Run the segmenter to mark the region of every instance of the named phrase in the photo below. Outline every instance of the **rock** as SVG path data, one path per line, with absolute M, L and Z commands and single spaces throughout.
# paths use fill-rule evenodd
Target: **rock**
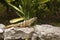
M 4 30 L 0 29 L 0 33 L 3 33 L 3 31 Z
M 4 29 L 5 27 L 5 25 L 1 24 L 0 25 L 0 29 Z
M 5 26 L 6 25 L 0 24 L 0 33 L 3 33 Z
M 3 36 L 5 25 L 1 24 L 0 24 L 0 40 L 5 39 L 3 37 L 5 36 Z
M 51 25 L 45 24 L 41 24 L 43 25 L 36 25 L 33 27 L 27 27 L 23 28 L 17 27 L 13 27 L 6 29 L 3 28 L 5 27 L 1 26 L 0 31 L 1 31 L 0 36 L 0 38 L 4 37 L 4 40 L 9 40 L 7 39 L 12 40 L 23 38 L 21 39 L 30 38 L 31 38 L 31 40 L 60 40 L 60 27 L 56 27 Z M 4 29 L 3 31 L 3 33 L 1 29 Z M 37 38 L 38 36 L 38 39 Z
M 4 39 L 6 40 L 7 39 L 12 39 L 10 40 L 15 39 L 16 39 L 23 38 L 21 39 L 27 38 L 31 38 L 32 35 L 34 30 L 33 28 L 27 28 L 29 27 L 24 28 L 16 27 L 11 27 L 13 28 L 5 29 L 4 35 Z
M 60 40 L 60 27 L 56 27 L 51 25 L 44 24 L 42 25 L 37 25 L 33 28 L 35 29 L 35 34 L 38 36 L 35 36 L 35 38 L 38 37 L 41 39 L 39 40 Z

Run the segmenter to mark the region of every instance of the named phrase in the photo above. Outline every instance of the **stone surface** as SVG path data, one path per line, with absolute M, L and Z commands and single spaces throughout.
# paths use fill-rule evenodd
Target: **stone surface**
M 4 40 L 3 39 L 4 36 L 3 36 L 5 25 L 1 24 L 0 25 L 0 40 Z
M 0 25 L 0 29 L 4 29 L 5 27 L 5 25 L 1 24 Z
M 42 25 L 37 25 L 33 28 L 35 28 L 35 36 L 34 34 L 35 38 L 38 37 L 41 39 L 39 40 L 60 40 L 60 27 L 56 27 L 51 25 L 44 24 Z M 37 36 L 36 37 L 36 35 L 37 35 Z
M 14 28 L 15 27 L 11 27 L 13 28 L 5 29 L 4 36 L 5 39 L 17 39 L 22 38 L 22 39 L 26 38 L 30 38 L 32 36 L 34 29 L 32 28 L 27 28 L 29 27 L 23 28 L 16 27 Z
M 2 38 L 4 37 L 4 40 L 9 40 L 7 39 L 12 40 L 23 38 L 21 39 L 27 38 L 31 38 L 31 40 L 56 40 L 60 40 L 60 27 L 56 27 L 51 25 L 46 24 L 38 25 L 33 26 L 35 27 L 32 27 L 28 28 L 30 27 L 23 28 L 17 27 L 13 27 L 6 29 L 3 28 L 6 27 L 2 24 L 0 24 L 0 38 Z M 38 39 L 37 38 L 38 36 Z M 1 39 L 1 40 L 2 40 L 3 39 Z

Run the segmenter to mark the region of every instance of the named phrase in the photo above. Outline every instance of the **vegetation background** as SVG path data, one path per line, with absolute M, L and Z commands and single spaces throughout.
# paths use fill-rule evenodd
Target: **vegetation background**
M 12 19 L 20 17 L 21 16 L 18 16 L 17 13 L 20 15 L 22 15 L 22 17 L 24 17 L 28 18 L 29 17 L 30 18 L 35 17 L 39 18 L 37 20 L 37 24 L 50 24 L 58 26 L 60 26 L 60 0 L 0 0 L 0 23 L 2 23 L 6 25 L 11 24 L 8 22 Z M 20 6 L 20 11 L 22 6 L 22 10 L 24 10 L 22 12 L 17 10 L 14 6 L 15 6 L 19 9 L 19 4 Z M 11 3 L 13 6 L 12 6 L 7 3 Z M 23 12 L 24 14 L 25 15 L 20 14 Z M 23 3 L 24 3 L 24 4 L 23 5 Z

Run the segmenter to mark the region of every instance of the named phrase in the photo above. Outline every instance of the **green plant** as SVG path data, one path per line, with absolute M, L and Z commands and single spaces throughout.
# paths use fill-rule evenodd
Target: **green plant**
M 26 20 L 31 18 L 37 15 L 35 14 L 38 12 L 39 6 L 40 5 L 45 3 L 49 1 L 50 0 L 5 0 L 6 3 L 13 9 L 15 10 L 13 11 L 17 11 L 16 12 L 20 17 L 21 18 L 16 18 L 16 20 L 14 19 L 9 22 L 14 23 L 16 23 L 14 22 L 20 21 L 25 19 Z

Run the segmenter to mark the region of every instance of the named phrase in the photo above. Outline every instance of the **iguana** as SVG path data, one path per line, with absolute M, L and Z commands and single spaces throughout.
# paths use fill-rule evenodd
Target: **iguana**
M 24 21 L 19 23 L 6 26 L 6 28 L 17 27 L 28 27 L 29 26 L 36 21 L 37 17 L 34 17 L 28 20 L 24 20 Z

